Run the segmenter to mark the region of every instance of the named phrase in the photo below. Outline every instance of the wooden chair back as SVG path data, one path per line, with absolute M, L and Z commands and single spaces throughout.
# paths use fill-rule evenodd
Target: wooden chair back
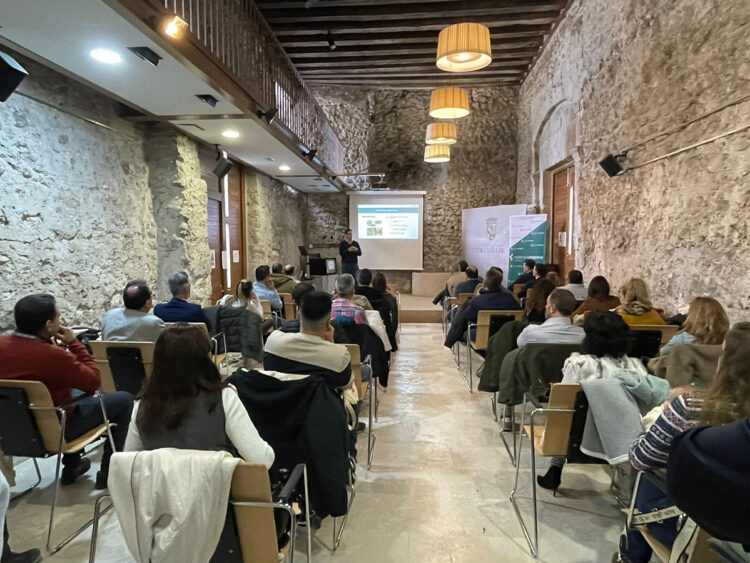
M 242 559 L 244 563 L 278 563 L 279 559 L 276 528 L 272 508 L 240 506 L 234 505 L 234 510 L 239 538 L 242 551 Z M 233 474 L 230 492 L 230 500 L 237 502 L 272 502 L 271 488 L 268 471 L 265 466 L 240 462 L 235 469 Z
M 260 302 L 263 310 L 263 317 L 264 319 L 268 319 L 272 318 L 272 310 L 270 302 L 265 300 L 261 300 Z
M 545 456 L 565 456 L 568 451 L 569 441 L 574 412 L 553 412 L 547 414 L 546 423 L 540 436 L 536 436 L 535 448 L 538 454 Z M 580 384 L 570 384 L 556 383 L 551 386 L 548 407 L 552 409 L 574 409 L 577 394 L 583 390 Z
M 490 334 L 490 318 L 497 316 L 512 316 L 514 320 L 518 321 L 522 319 L 523 315 L 523 311 L 519 310 L 495 311 L 497 310 L 484 310 L 478 312 L 476 335 L 472 343 L 472 347 L 477 350 L 486 350 Z
M 38 432 L 41 437 L 43 446 L 46 451 L 51 453 L 59 451 L 61 425 L 49 391 L 44 383 L 37 381 L 15 380 L 0 380 L 0 389 L 19 389 L 24 391 L 27 398 L 29 406 L 40 407 L 50 407 L 43 410 L 31 410 Z M 11 456 L 14 452 L 6 451 Z M 65 441 L 63 441 L 63 449 L 65 449 Z
M 279 293 L 284 305 L 284 310 L 285 320 L 294 320 L 296 317 L 296 307 L 292 298 L 291 293 Z
M 154 348 L 155 344 L 151 342 L 108 341 L 89 341 L 93 354 L 93 356 L 101 375 L 101 390 L 106 393 L 117 391 L 107 353 L 107 348 L 137 348 L 140 352 L 146 378 L 150 377 L 153 369 Z M 202 325 L 206 331 L 205 324 L 201 323 L 195 323 Z
M 472 293 L 460 293 L 456 298 L 456 305 L 459 307 L 465 303 L 473 297 L 475 295 Z
M 361 399 L 365 394 L 368 384 L 362 381 L 361 360 L 361 354 L 359 346 L 356 344 L 345 344 L 346 347 L 350 354 L 351 368 L 354 375 L 354 383 L 357 388 L 358 396 Z
M 533 300 L 533 296 L 535 292 L 535 289 L 533 288 L 529 288 L 526 292 L 526 294 L 525 298 L 527 303 Z
M 514 296 L 518 299 L 519 299 L 519 294 L 520 292 L 523 288 L 525 284 L 514 284 L 513 287 L 512 292 Z
M 679 331 L 680 327 L 676 325 L 663 325 L 630 325 L 630 331 L 660 331 L 662 335 L 661 344 L 663 346 Z

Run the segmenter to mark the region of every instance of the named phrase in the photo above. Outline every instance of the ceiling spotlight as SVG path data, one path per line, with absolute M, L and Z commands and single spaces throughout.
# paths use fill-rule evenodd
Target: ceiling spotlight
M 316 149 L 312 149 L 308 151 L 303 151 L 303 155 L 309 160 L 312 162 L 315 158 L 317 154 L 317 150 Z
M 178 16 L 174 16 L 174 17 L 167 19 L 163 27 L 164 34 L 174 39 L 180 39 L 187 28 L 188 24 Z
M 334 39 L 331 30 L 328 30 L 327 35 L 327 39 L 329 47 L 331 51 L 335 50 L 337 47 Z
M 274 120 L 278 112 L 278 108 L 272 108 L 265 112 L 261 110 L 257 110 L 256 114 L 259 118 L 265 120 L 270 126 Z
M 158 66 L 160 60 L 162 60 L 162 57 L 148 47 L 143 46 L 141 47 L 128 47 L 128 51 L 129 50 L 141 59 L 153 65 L 154 66 Z
M 101 48 L 96 48 L 90 51 L 90 56 L 95 60 L 107 64 L 119 64 L 122 60 L 120 54 L 115 51 L 107 49 Z
M 222 136 L 232 139 L 239 138 L 240 134 L 237 130 L 227 129 L 222 132 Z
M 287 165 L 281 165 L 278 167 L 280 171 L 284 171 L 284 172 L 292 170 L 291 169 L 291 167 Z
M 214 96 L 210 95 L 196 95 L 196 97 L 213 108 L 217 105 L 218 101 Z

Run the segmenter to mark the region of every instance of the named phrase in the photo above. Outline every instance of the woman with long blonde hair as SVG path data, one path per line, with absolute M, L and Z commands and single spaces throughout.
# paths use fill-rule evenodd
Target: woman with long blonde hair
M 645 281 L 639 278 L 632 278 L 625 283 L 621 289 L 621 305 L 614 310 L 621 315 L 628 325 L 656 325 L 665 324 L 663 319 L 653 306 L 650 299 L 648 288 Z
M 732 422 L 750 416 L 750 322 L 736 323 L 727 333 L 714 380 L 706 391 L 696 387 L 686 393 L 682 393 L 666 403 L 663 412 L 649 429 L 641 435 L 630 450 L 629 459 L 635 469 L 643 471 L 666 467 L 669 457 L 670 448 L 675 437 L 694 427 L 701 425 L 718 425 Z M 635 505 L 643 513 L 668 507 L 674 504 L 665 494 L 646 480 L 641 480 Z M 637 563 L 649 561 L 652 551 L 638 531 L 630 531 L 628 535 L 628 550 L 622 554 L 627 562 Z M 671 546 L 677 534 L 676 522 L 677 518 L 673 517 L 648 526 L 648 531 L 667 547 Z
M 697 297 L 691 302 L 688 312 L 687 317 L 680 330 L 660 351 L 660 355 L 667 355 L 675 345 L 691 343 L 710 345 L 717 345 L 723 342 L 729 328 L 729 319 L 721 304 L 715 299 L 708 297 Z
M 253 282 L 247 279 L 243 279 L 238 282 L 234 295 L 224 295 L 218 304 L 221 306 L 232 307 L 242 307 L 257 313 L 262 317 L 263 313 L 262 305 L 253 290 Z

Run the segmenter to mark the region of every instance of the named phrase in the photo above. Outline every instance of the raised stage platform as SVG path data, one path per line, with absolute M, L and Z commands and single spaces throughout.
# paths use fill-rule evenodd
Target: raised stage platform
M 442 307 L 438 305 L 433 305 L 432 301 L 434 296 L 430 297 L 407 294 L 400 294 L 400 308 L 399 323 L 440 323 L 442 319 Z

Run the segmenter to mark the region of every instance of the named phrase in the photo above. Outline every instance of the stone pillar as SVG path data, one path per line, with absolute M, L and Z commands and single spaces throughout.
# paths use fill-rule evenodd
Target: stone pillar
M 207 230 L 207 185 L 201 178 L 200 162 L 195 142 L 171 128 L 159 125 L 149 128 L 144 145 L 144 150 L 149 170 L 149 182 L 157 231 L 158 281 L 155 290 L 159 301 L 171 298 L 168 286 L 168 278 L 174 273 L 183 270 L 189 273 L 192 287 L 192 300 L 205 306 L 210 304 L 211 289 L 210 272 L 210 259 Z

